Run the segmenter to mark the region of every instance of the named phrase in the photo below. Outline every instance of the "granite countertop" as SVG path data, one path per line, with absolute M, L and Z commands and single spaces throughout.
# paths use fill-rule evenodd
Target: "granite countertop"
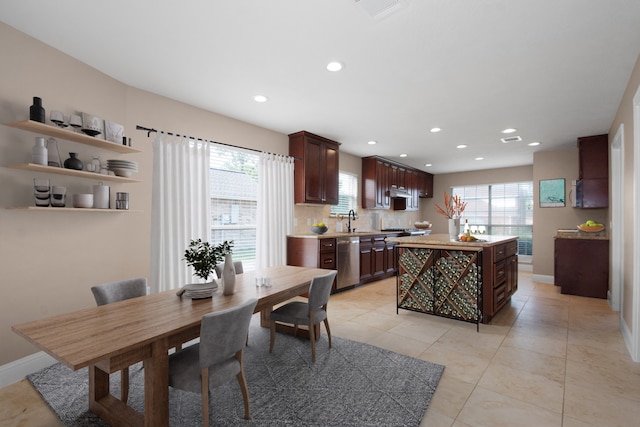
M 396 242 L 401 244 L 422 245 L 444 245 L 448 246 L 475 247 L 488 247 L 518 239 L 517 236 L 483 235 L 474 235 L 480 240 L 472 242 L 464 242 L 451 239 L 448 234 L 432 234 L 430 235 L 398 237 L 389 237 L 385 240 L 392 242 Z
M 603 230 L 604 231 L 594 233 L 590 232 L 585 232 L 575 229 L 577 230 L 558 230 L 554 238 L 569 239 L 599 240 L 609 240 L 607 229 Z

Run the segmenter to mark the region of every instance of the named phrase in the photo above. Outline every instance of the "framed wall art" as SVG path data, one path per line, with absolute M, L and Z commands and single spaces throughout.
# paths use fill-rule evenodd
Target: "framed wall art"
M 539 180 L 539 207 L 565 207 L 565 178 L 559 178 L 557 179 Z

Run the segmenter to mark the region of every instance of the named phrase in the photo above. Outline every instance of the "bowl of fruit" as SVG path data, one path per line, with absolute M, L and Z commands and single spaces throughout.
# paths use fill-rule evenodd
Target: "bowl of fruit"
M 321 235 L 327 232 L 328 228 L 324 222 L 319 222 L 321 223 L 316 223 L 312 224 L 311 229 L 312 232 L 316 234 Z
M 592 220 L 587 220 L 586 222 L 577 226 L 577 227 L 580 231 L 593 233 L 603 231 L 605 227 L 604 225 L 596 222 Z

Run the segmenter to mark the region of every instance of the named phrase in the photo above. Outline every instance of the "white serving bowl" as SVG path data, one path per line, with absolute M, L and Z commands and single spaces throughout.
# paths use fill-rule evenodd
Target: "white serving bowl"
M 93 194 L 85 194 L 81 193 L 79 194 L 74 194 L 73 197 L 73 204 L 74 208 L 92 208 L 93 206 Z

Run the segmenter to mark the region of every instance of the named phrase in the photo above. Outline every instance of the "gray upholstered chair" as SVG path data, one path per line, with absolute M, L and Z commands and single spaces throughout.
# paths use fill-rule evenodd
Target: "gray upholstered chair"
M 135 278 L 120 281 L 112 282 L 94 286 L 91 289 L 98 307 L 99 306 L 137 297 L 147 295 L 147 282 L 146 278 Z M 128 399 L 129 385 L 129 370 L 128 367 L 121 369 L 121 400 L 126 403 Z
M 312 363 L 315 363 L 316 356 L 315 347 L 316 336 L 315 335 L 315 326 L 324 322 L 328 338 L 328 345 L 331 349 L 331 336 L 327 313 L 327 305 L 334 280 L 336 276 L 337 272 L 332 269 L 328 274 L 314 277 L 311 282 L 308 294 L 308 302 L 296 301 L 290 302 L 273 310 L 270 314 L 270 352 L 272 352 L 274 347 L 276 331 L 276 322 L 288 323 L 294 325 L 294 333 L 297 333 L 298 325 L 305 325 L 309 326 L 309 338 L 311 342 Z
M 242 261 L 234 261 L 233 263 L 236 274 L 243 274 L 243 266 Z M 222 277 L 222 273 L 224 265 L 224 263 L 219 263 L 214 267 L 217 277 L 220 278 Z
M 200 342 L 175 353 L 169 356 L 169 386 L 196 393 L 202 393 L 203 426 L 209 426 L 209 391 L 226 383 L 236 378 L 240 386 L 244 400 L 245 418 L 250 420 L 250 407 L 247 383 L 244 372 L 243 355 L 246 339 L 251 318 L 257 303 L 257 299 L 252 299 L 239 306 L 229 309 L 204 315 L 201 323 Z

